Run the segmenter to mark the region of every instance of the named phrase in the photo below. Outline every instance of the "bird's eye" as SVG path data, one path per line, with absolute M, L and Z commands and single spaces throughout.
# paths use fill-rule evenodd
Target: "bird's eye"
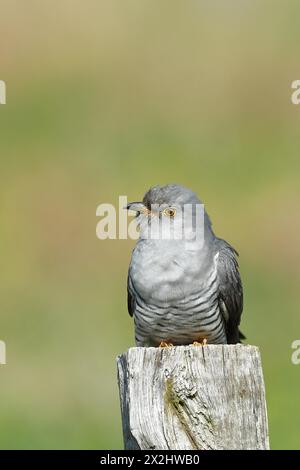
M 175 217 L 176 213 L 176 209 L 174 208 L 166 208 L 165 210 L 164 208 L 163 214 L 171 218 Z

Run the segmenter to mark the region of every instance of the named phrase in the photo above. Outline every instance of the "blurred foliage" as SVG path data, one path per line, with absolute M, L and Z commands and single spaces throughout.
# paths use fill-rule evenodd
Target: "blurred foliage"
M 95 238 L 96 206 L 101 202 L 117 203 L 119 194 L 127 194 L 129 200 L 139 198 L 150 185 L 177 182 L 193 188 L 205 202 L 217 233 L 238 248 L 245 292 L 245 307 L 242 326 L 249 342 L 261 348 L 267 392 L 271 442 L 273 448 L 300 448 L 299 406 L 300 368 L 291 364 L 291 342 L 300 337 L 299 310 L 300 252 L 298 248 L 299 228 L 299 142 L 300 108 L 291 104 L 291 82 L 299 77 L 299 2 L 290 0 L 200 1 L 111 0 L 107 1 L 51 0 L 0 0 L 1 62 L 1 79 L 7 82 L 7 106 L 0 106 L 0 148 L 1 152 L 0 195 L 1 226 L 0 235 L 0 339 L 6 340 L 8 365 L 1 368 L 0 415 L 0 448 L 122 448 L 122 440 L 116 376 L 115 356 L 133 345 L 133 324 L 126 311 L 126 277 L 133 241 L 100 241 Z

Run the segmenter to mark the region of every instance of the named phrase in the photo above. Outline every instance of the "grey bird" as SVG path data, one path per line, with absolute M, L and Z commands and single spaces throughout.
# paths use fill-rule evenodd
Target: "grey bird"
M 243 292 L 237 259 L 238 253 L 228 242 L 215 236 L 209 216 L 203 208 L 202 231 L 203 237 L 195 237 L 195 231 L 200 223 L 195 215 L 198 207 L 204 207 L 201 201 L 193 191 L 176 184 L 169 184 L 165 186 L 156 186 L 149 189 L 144 196 L 143 201 L 128 204 L 127 209 L 136 211 L 136 220 L 140 230 L 140 236 L 133 251 L 128 273 L 127 289 L 129 314 L 134 317 L 135 327 L 135 338 L 137 346 L 154 346 L 183 345 L 195 343 L 234 344 L 245 338 L 239 330 L 239 326 L 243 307 Z M 164 227 L 168 227 L 170 236 L 163 237 Z M 191 208 L 188 216 L 183 216 L 187 207 Z M 153 227 L 150 235 L 149 226 Z

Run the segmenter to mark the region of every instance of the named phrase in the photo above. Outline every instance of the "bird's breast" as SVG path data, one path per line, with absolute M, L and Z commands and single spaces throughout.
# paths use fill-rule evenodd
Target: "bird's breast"
M 133 253 L 130 268 L 130 273 L 132 281 L 138 293 L 148 301 L 158 305 L 166 303 L 176 304 L 188 297 L 195 292 L 195 289 L 201 289 L 201 285 L 205 282 L 207 276 L 211 270 L 212 263 L 209 270 L 207 266 L 207 260 L 203 259 L 203 253 L 195 251 L 186 250 L 180 243 L 163 243 L 157 244 L 150 241 L 142 243 L 138 243 Z
M 169 341 L 175 344 L 188 344 L 200 338 L 206 338 L 211 342 L 222 343 L 226 341 L 223 319 L 219 309 L 218 298 L 217 265 L 217 255 L 210 260 L 201 259 L 201 254 L 180 250 L 152 250 L 147 245 L 135 249 L 130 267 L 129 286 L 135 299 L 135 309 L 134 314 L 136 334 L 136 341 L 138 345 L 157 345 L 162 341 Z

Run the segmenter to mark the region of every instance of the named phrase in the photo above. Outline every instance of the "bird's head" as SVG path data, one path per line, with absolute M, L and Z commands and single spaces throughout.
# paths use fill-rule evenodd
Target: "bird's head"
M 136 220 L 139 226 L 141 238 L 162 239 L 173 239 L 177 240 L 195 237 L 197 231 L 202 231 L 197 234 L 203 236 L 205 223 L 210 225 L 209 219 L 204 210 L 203 204 L 194 192 L 189 189 L 177 184 L 169 184 L 165 186 L 155 186 L 149 189 L 145 194 L 142 201 L 129 203 L 126 208 L 136 212 Z

